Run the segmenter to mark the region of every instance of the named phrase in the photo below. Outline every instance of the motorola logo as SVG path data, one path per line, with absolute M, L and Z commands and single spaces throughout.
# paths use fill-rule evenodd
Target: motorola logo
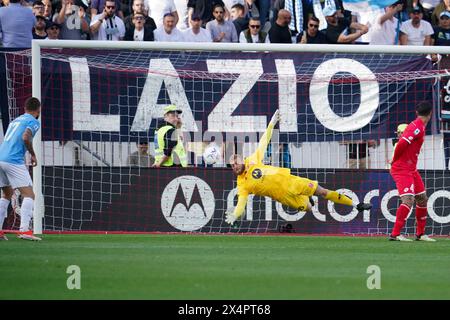
M 211 219 L 215 210 L 215 200 L 213 192 L 207 183 L 201 179 L 194 176 L 181 176 L 171 181 L 164 189 L 161 199 L 161 208 L 164 216 L 168 223 L 180 231 L 195 231 L 205 226 Z

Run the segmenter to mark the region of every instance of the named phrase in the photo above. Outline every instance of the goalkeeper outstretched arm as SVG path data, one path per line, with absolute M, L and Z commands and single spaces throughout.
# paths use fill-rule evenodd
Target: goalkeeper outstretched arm
M 225 221 L 229 224 L 233 224 L 236 220 L 240 218 L 244 212 L 248 197 L 248 195 L 239 195 L 238 200 L 237 206 L 229 211 L 226 212 L 226 216 Z
M 272 136 L 273 129 L 276 124 L 280 119 L 279 110 L 276 110 L 270 121 L 265 133 L 262 137 L 259 143 L 257 150 L 253 155 L 248 157 L 257 163 L 261 163 L 263 159 L 265 153 Z M 237 219 L 241 217 L 245 209 L 246 203 L 247 203 L 248 195 L 245 190 L 239 190 L 239 194 L 238 203 L 234 210 L 227 211 L 225 221 L 230 224 L 233 224 Z M 244 172 L 244 164 L 231 163 L 233 168 L 235 165 L 238 169 L 237 170 L 233 169 L 233 170 L 238 176 Z M 235 156 L 237 155 L 233 155 L 232 158 Z
M 276 110 L 269 123 L 267 128 L 265 132 L 261 138 L 257 149 L 255 153 L 256 157 L 258 163 L 262 162 L 268 146 L 272 137 L 273 129 L 280 118 L 279 114 L 279 110 Z

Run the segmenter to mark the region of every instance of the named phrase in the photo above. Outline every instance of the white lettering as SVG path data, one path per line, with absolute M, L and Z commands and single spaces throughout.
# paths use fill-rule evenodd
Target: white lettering
M 281 203 L 277 202 L 275 204 L 276 210 L 280 217 L 284 219 L 286 221 L 297 221 L 303 218 L 306 213 L 306 211 L 298 211 L 294 214 L 288 214 L 283 208 Z
M 428 204 L 428 208 L 429 216 L 436 222 L 442 224 L 446 224 L 450 223 L 450 215 L 444 216 L 437 215 L 433 207 L 436 200 L 442 196 L 450 200 L 450 192 L 446 190 L 438 190 L 429 197 Z M 397 189 L 388 191 L 382 198 L 380 204 L 381 213 L 386 220 L 393 223 L 396 219 L 395 212 L 396 207 L 389 210 L 388 204 L 391 199 L 398 196 Z M 337 222 L 349 222 L 357 217 L 358 211 L 354 209 L 346 215 L 339 214 L 335 209 L 333 202 L 329 201 L 327 203 L 328 212 Z M 284 221 L 297 221 L 301 219 L 305 216 L 305 212 L 299 211 L 294 214 L 287 213 L 283 208 L 281 203 L 275 202 L 275 208 L 277 213 Z M 315 204 L 312 209 L 313 216 L 320 222 L 327 222 L 326 215 L 319 212 L 318 207 L 318 196 L 313 196 Z M 250 195 L 247 203 L 246 220 L 250 221 L 254 221 L 254 196 Z M 265 221 L 271 221 L 274 219 L 272 215 L 272 199 L 268 197 L 264 197 L 265 209 Z M 227 197 L 227 209 L 234 208 L 234 201 L 237 194 L 237 188 L 233 188 L 229 193 Z M 369 204 L 374 197 L 379 197 L 380 189 L 374 189 L 364 195 L 364 202 Z M 337 191 L 345 194 L 351 198 L 355 203 L 359 202 L 358 197 L 354 192 L 348 189 L 338 189 Z M 370 222 L 370 216 L 371 210 L 366 210 L 363 214 L 363 222 Z M 260 204 L 255 210 L 261 210 Z M 410 210 L 408 217 L 411 215 L 413 210 Z M 389 212 L 394 210 L 394 215 Z
M 356 130 L 361 128 L 368 124 L 375 113 L 379 103 L 379 86 L 376 78 L 372 71 L 362 64 L 353 59 L 332 59 L 324 62 L 316 69 L 311 80 L 310 87 L 310 96 L 311 108 L 322 125 L 331 130 L 339 132 L 347 132 Z M 332 109 L 328 97 L 328 91 L 331 80 L 335 74 L 345 72 L 350 73 L 356 76 L 360 83 L 361 101 L 357 112 L 347 117 L 339 117 Z
M 81 270 L 79 266 L 75 265 L 71 265 L 67 267 L 66 272 L 67 274 L 71 274 L 68 278 L 66 282 L 67 288 L 70 290 L 77 289 L 81 289 Z
M 373 197 L 379 197 L 379 192 L 378 188 L 367 193 L 364 198 L 363 202 L 366 203 L 370 203 Z M 371 210 L 364 210 L 363 215 L 363 221 L 366 222 L 370 222 L 370 214 Z
M 287 60 L 275 59 L 275 63 L 278 75 L 278 96 L 280 115 L 280 120 L 279 125 L 282 132 L 298 132 L 297 123 L 297 77 L 293 60 Z
M 368 278 L 366 283 L 367 287 L 369 290 L 376 289 L 381 289 L 381 270 L 379 266 L 375 265 L 369 265 L 366 271 L 367 274 L 371 274 Z
M 91 114 L 91 102 L 90 77 L 88 63 L 86 58 L 82 58 L 70 57 L 69 60 L 72 74 L 73 102 L 73 131 L 120 131 L 120 115 L 97 115 Z
M 182 84 L 179 76 L 169 59 L 151 59 L 149 65 L 149 70 L 142 94 L 138 104 L 137 111 L 131 129 L 132 132 L 141 131 L 147 131 L 153 118 L 163 118 L 163 109 L 168 104 L 157 104 L 159 94 L 164 83 L 169 97 L 172 104 L 174 104 L 183 111 L 182 116 L 183 124 L 182 131 L 197 132 L 198 129 Z
M 345 215 L 340 215 L 335 209 L 334 204 L 332 201 L 328 201 L 328 212 L 329 210 L 331 216 L 337 221 L 342 222 L 347 222 L 352 220 L 357 216 L 358 212 L 356 208 L 353 208 L 353 209 L 349 214 Z M 348 189 L 343 188 L 341 189 L 335 190 L 339 193 L 342 193 L 350 197 L 354 203 L 358 203 L 359 202 L 358 197 L 355 193 Z
M 450 223 L 450 214 L 446 216 L 438 216 L 434 210 L 434 203 L 436 199 L 442 197 L 446 198 L 450 200 L 450 192 L 446 190 L 440 190 L 435 192 L 429 197 L 427 205 L 428 214 L 435 222 L 443 224 L 446 224 Z
M 65 22 L 66 24 L 67 29 L 72 30 L 80 30 L 81 28 L 81 20 L 79 16 L 79 12 L 80 10 L 79 6 L 75 5 L 71 5 L 72 14 L 65 16 L 67 17 Z
M 398 192 L 396 189 L 388 192 L 384 195 L 381 201 L 380 207 L 382 213 L 387 220 L 391 222 L 395 222 L 396 218 L 396 216 L 391 214 L 389 211 L 388 207 L 388 203 L 391 198 L 398 196 Z
M 245 97 L 250 91 L 259 78 L 263 73 L 263 69 L 261 60 L 226 60 L 218 59 L 216 60 L 208 59 L 207 64 L 209 73 L 232 74 L 239 74 L 239 76 L 208 116 L 208 130 L 222 132 L 258 132 L 265 131 L 267 123 L 267 116 L 231 116 L 233 112 L 241 103 Z

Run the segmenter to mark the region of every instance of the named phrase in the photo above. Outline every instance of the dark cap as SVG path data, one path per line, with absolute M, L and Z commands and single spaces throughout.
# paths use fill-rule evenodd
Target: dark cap
M 59 29 L 61 29 L 61 25 L 54 22 L 50 20 L 46 22 L 46 30 L 49 29 L 54 26 L 58 28 Z
M 144 138 L 141 138 L 138 140 L 138 144 L 141 145 L 148 145 L 148 139 Z
M 191 18 L 191 20 L 202 20 L 201 16 L 197 13 L 194 13 Z
M 422 8 L 419 6 L 414 6 L 412 10 L 412 12 L 418 12 L 422 13 Z
M 35 0 L 32 5 L 33 7 L 37 5 L 45 6 L 44 5 L 44 3 L 40 0 Z

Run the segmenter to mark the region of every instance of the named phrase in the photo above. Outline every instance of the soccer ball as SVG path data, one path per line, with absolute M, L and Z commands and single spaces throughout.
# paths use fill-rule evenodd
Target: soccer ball
M 215 164 L 220 158 L 220 150 L 219 146 L 215 143 L 213 143 L 213 142 L 209 144 L 204 151 L 203 156 L 203 157 L 205 164 L 210 165 Z

